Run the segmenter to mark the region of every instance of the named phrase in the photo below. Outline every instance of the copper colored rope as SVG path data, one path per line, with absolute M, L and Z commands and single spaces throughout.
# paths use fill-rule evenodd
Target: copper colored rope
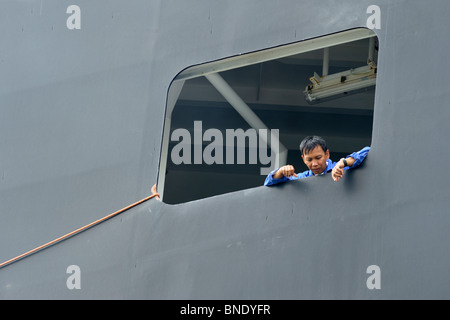
M 96 225 L 117 215 L 125 211 L 146 201 L 154 197 L 160 198 L 158 193 L 153 193 L 152 195 L 138 201 L 128 206 L 121 209 L 102 218 L 88 224 L 71 232 L 35 248 L 20 255 L 14 258 L 8 260 L 0 264 L 0 269 L 8 265 L 26 257 L 30 255 L 53 245 L 83 231 Z

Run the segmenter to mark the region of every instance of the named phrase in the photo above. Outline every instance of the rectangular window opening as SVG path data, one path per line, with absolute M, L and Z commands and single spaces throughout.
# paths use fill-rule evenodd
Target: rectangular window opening
M 207 63 L 185 69 L 174 80 L 169 89 L 157 189 L 165 203 L 176 204 L 263 185 L 267 172 L 286 163 L 293 164 L 297 172 L 308 170 L 301 158 L 299 144 L 306 135 L 320 135 L 326 140 L 330 149 L 330 158 L 335 161 L 371 144 L 378 55 L 378 40 L 372 30 L 360 28 L 300 42 Z M 278 157 L 273 150 L 279 150 Z

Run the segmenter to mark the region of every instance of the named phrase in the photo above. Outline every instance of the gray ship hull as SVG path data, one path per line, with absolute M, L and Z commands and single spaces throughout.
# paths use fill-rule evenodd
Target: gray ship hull
M 80 11 L 69 11 L 70 2 L 29 0 L 0 2 L 0 11 L 0 264 L 150 195 L 152 186 L 157 183 L 163 201 L 153 198 L 95 226 L 0 268 L 0 299 L 450 299 L 449 182 L 446 170 L 449 152 L 444 143 L 450 135 L 448 53 L 448 1 L 378 1 L 380 19 L 371 24 L 370 1 L 208 1 L 76 1 Z M 168 92 L 174 79 L 187 68 L 350 30 L 371 27 L 379 42 L 377 82 L 373 106 L 373 125 L 369 131 L 371 150 L 361 167 L 349 171 L 338 184 L 326 176 L 303 179 L 268 188 L 261 184 L 247 189 L 243 184 L 230 192 L 177 203 L 166 202 L 160 174 Z M 185 181 L 181 193 L 207 186 L 208 180 Z M 352 137 L 355 122 L 348 120 L 348 138 Z M 370 112 L 358 110 L 358 116 L 368 116 Z

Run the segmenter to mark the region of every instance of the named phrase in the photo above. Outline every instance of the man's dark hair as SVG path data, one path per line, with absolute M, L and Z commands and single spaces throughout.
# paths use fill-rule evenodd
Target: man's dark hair
M 322 148 L 325 153 L 328 149 L 326 142 L 324 139 L 318 136 L 309 136 L 305 138 L 304 138 L 300 145 L 300 150 L 302 155 L 304 155 L 308 153 L 318 146 L 318 145 L 322 147 Z

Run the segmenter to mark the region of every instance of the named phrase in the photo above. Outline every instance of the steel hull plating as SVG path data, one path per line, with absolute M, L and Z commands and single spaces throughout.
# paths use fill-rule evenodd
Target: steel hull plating
M 449 152 L 444 143 L 450 135 L 448 53 L 449 1 L 378 1 L 380 26 L 371 25 L 371 1 L 260 1 L 75 1 L 80 10 L 80 29 L 69 29 L 71 13 L 66 11 L 72 3 L 32 1 L 3 1 L 0 5 L 0 142 L 1 153 L 0 164 L 0 263 L 7 260 L 148 196 L 158 177 L 168 89 L 176 75 L 191 66 L 349 30 L 371 26 L 379 39 L 378 71 L 374 106 L 371 151 L 362 166 L 350 172 L 337 184 L 328 176 L 309 178 L 271 188 L 262 186 L 175 205 L 152 199 L 86 231 L 0 269 L 0 299 L 430 299 L 450 299 L 449 183 L 446 171 Z M 73 265 L 78 266 L 81 274 L 68 272 Z M 375 281 L 370 266 L 379 267 Z M 75 279 L 81 287 L 69 286 Z M 370 287 L 374 280 L 380 287 Z

